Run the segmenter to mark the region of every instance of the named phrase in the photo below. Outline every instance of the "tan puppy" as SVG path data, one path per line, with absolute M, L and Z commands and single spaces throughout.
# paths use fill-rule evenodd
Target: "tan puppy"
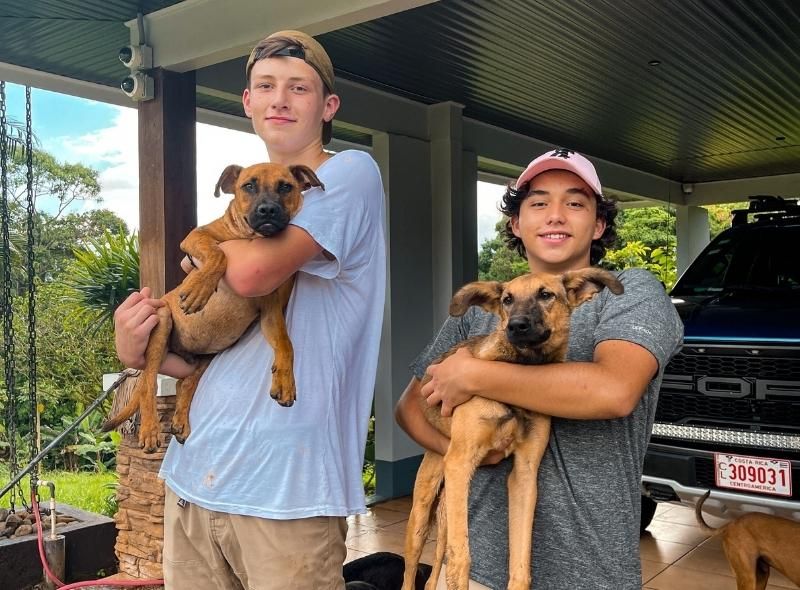
M 427 420 L 451 440 L 445 457 L 433 452 L 426 452 L 417 474 L 405 542 L 406 565 L 403 590 L 413 590 L 414 575 L 430 526 L 432 509 L 444 482 L 446 491 L 441 493 L 439 512 L 437 549 L 432 573 L 426 588 L 431 590 L 437 586 L 446 544 L 447 557 L 447 585 L 449 590 L 468 589 L 470 566 L 467 519 L 467 503 L 470 482 L 476 468 L 490 450 L 506 447 L 506 455 L 514 453 L 514 465 L 509 480 L 509 590 L 528 590 L 531 584 L 530 565 L 533 521 L 537 495 L 537 470 L 549 441 L 550 417 L 517 408 L 476 396 L 456 408 L 452 418 L 441 417 L 440 407 L 430 407 L 421 399 Z M 450 315 L 461 316 L 474 304 L 500 316 L 498 328 L 488 335 L 468 340 L 455 347 L 445 357 L 464 346 L 477 358 L 525 364 L 540 364 L 564 361 L 567 352 L 571 311 L 607 286 L 615 295 L 623 292 L 623 286 L 610 272 L 595 268 L 588 268 L 560 275 L 527 274 L 506 283 L 480 282 L 468 284 L 455 294 L 450 307 Z
M 702 506 L 710 495 L 709 490 L 696 505 L 695 510 L 696 520 L 703 530 L 713 536 L 720 535 L 724 552 L 737 581 L 737 590 L 765 590 L 770 574 L 770 567 L 774 567 L 795 584 L 800 586 L 800 523 L 780 517 L 759 513 L 746 514 L 716 529 L 708 525 L 704 520 L 702 514 Z
M 139 409 L 141 414 L 139 442 L 147 453 L 154 452 L 158 445 L 159 427 L 155 402 L 156 376 L 168 349 L 193 363 L 199 355 L 213 355 L 233 345 L 259 316 L 263 335 L 273 348 L 275 356 L 270 395 L 282 405 L 292 406 L 296 394 L 293 370 L 293 350 L 288 335 L 283 314 L 294 284 L 293 276 L 272 293 L 264 297 L 244 298 L 235 294 L 221 281 L 226 269 L 226 257 L 218 244 L 226 240 L 272 236 L 283 230 L 302 205 L 302 191 L 315 186 L 324 187 L 311 169 L 302 165 L 288 167 L 270 163 L 244 168 L 232 164 L 224 170 L 215 189 L 215 197 L 220 191 L 235 195 L 222 217 L 189 233 L 180 246 L 182 251 L 202 262 L 201 268 L 192 271 L 177 288 L 164 295 L 165 306 L 158 309 L 159 323 L 151 334 L 145 354 L 146 364 L 132 393 L 130 402 L 119 414 L 102 425 L 104 431 L 113 429 Z M 210 361 L 211 356 L 202 356 L 194 373 L 179 382 L 172 431 L 181 443 L 189 436 L 188 410 L 198 382 Z

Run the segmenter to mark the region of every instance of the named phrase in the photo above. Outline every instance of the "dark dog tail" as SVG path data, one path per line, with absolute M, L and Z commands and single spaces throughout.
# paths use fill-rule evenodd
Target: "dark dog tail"
M 711 491 L 709 490 L 697 503 L 695 507 L 695 512 L 696 520 L 698 524 L 705 533 L 712 535 L 716 534 L 719 530 L 708 525 L 705 521 L 702 514 L 702 507 L 703 505 L 710 495 Z

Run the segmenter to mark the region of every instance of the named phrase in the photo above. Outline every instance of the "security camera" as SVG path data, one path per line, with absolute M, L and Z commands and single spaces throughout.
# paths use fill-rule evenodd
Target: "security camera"
M 118 57 L 124 66 L 132 70 L 144 70 L 152 68 L 152 48 L 146 45 L 129 45 L 123 47 L 119 50 Z
M 121 81 L 120 87 L 127 96 L 135 101 L 144 101 L 154 98 L 154 91 L 153 78 L 141 72 L 133 72 Z
M 693 193 L 694 189 L 694 184 L 692 183 L 684 183 L 681 185 L 681 189 L 684 195 L 689 196 Z

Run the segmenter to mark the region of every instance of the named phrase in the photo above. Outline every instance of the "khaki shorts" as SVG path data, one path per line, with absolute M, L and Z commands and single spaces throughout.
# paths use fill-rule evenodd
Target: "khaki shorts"
M 165 495 L 163 568 L 166 590 L 343 590 L 342 566 L 347 552 L 345 543 L 347 528 L 346 519 L 342 517 L 318 517 L 290 520 L 275 520 L 210 511 L 189 503 L 182 507 L 178 505 L 178 497 L 167 486 Z

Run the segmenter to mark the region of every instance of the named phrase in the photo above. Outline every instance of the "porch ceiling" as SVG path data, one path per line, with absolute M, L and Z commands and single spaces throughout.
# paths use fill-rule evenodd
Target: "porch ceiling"
M 793 0 L 575 0 L 443 0 L 318 35 L 331 54 L 338 76 L 429 104 L 449 100 L 465 104 L 464 116 L 556 144 L 569 146 L 605 160 L 681 182 L 703 182 L 800 173 L 800 4 Z M 178 4 L 172 0 L 0 0 L 0 62 L 115 87 L 126 71 L 116 58 L 118 48 L 130 40 L 125 22 L 135 18 L 138 10 L 149 13 Z M 222 112 L 240 113 L 238 104 L 200 92 L 197 105 Z M 230 2 L 219 1 L 220 11 L 230 10 Z

